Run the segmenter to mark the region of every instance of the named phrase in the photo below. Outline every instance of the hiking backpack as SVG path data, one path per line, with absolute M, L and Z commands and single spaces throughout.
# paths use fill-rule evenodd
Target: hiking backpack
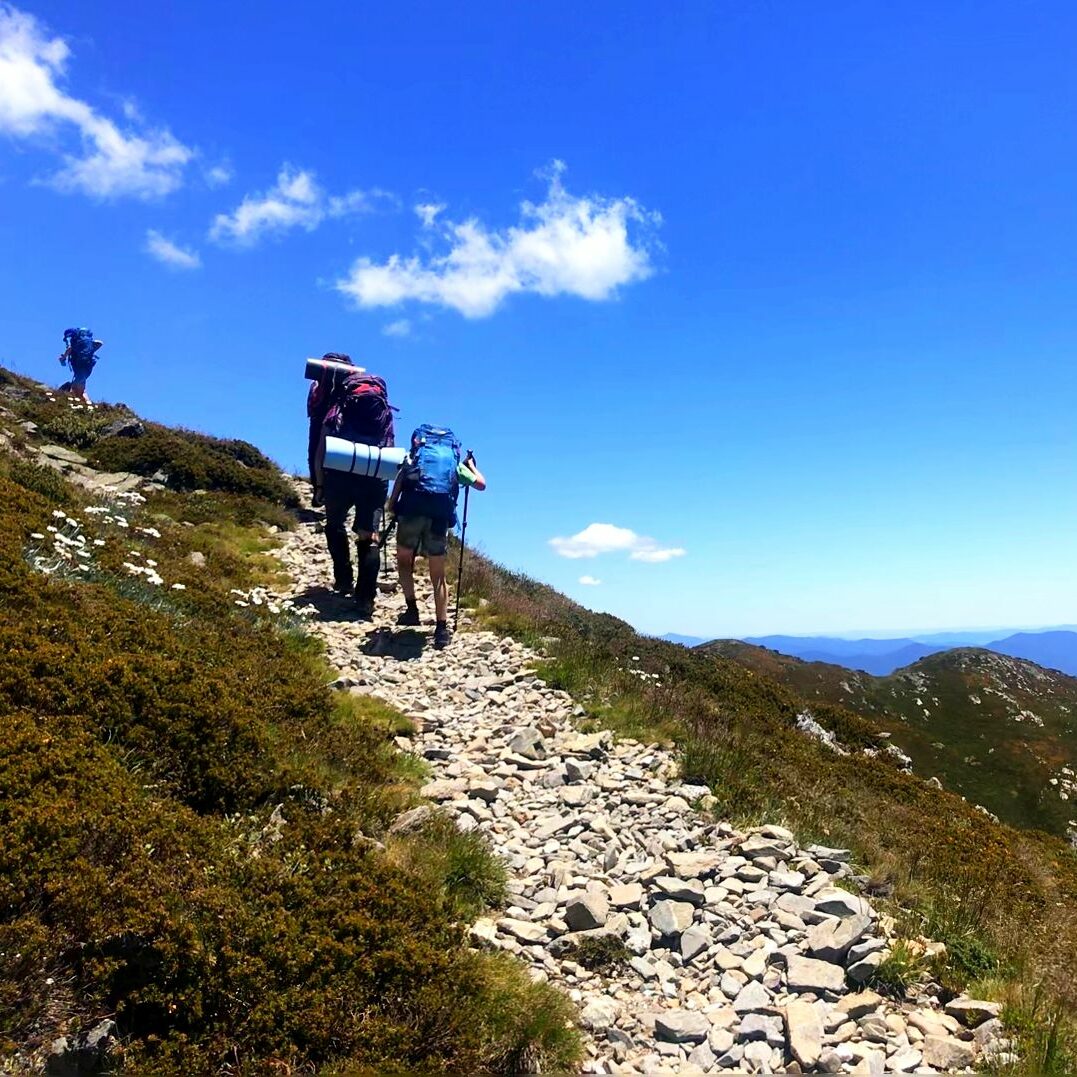
M 394 433 L 393 410 L 388 402 L 386 382 L 378 376 L 357 372 L 348 376 L 334 393 L 324 421 L 324 429 L 327 434 L 372 446 L 387 447 L 394 445 Z
M 93 332 L 87 328 L 65 329 L 64 337 L 65 343 L 70 347 L 72 364 L 92 365 L 96 362 L 95 353 Z
M 413 432 L 411 442 L 411 464 L 407 475 L 414 491 L 426 495 L 423 499 L 430 508 L 428 515 L 454 518 L 459 489 L 459 480 L 457 470 L 461 460 L 461 445 L 451 430 L 424 423 Z

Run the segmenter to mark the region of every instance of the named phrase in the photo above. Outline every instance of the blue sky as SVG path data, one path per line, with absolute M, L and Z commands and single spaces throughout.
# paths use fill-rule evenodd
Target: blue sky
M 452 424 L 489 474 L 490 491 L 473 499 L 470 534 L 489 555 L 650 631 L 718 635 L 1072 623 L 1077 608 L 1074 403 L 1077 314 L 1074 8 L 1052 3 L 706 3 L 580 5 L 264 3 L 254 9 L 192 1 L 160 8 L 125 2 L 0 6 L 0 361 L 53 381 L 63 327 L 87 323 L 106 341 L 90 392 L 168 422 L 252 440 L 297 470 L 305 457 L 303 357 L 341 349 L 388 379 L 404 433 L 423 420 Z

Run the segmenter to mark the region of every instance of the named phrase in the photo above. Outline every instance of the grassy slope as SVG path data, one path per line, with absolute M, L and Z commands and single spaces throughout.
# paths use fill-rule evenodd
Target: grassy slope
M 385 835 L 388 820 L 413 801 L 417 767 L 390 746 L 403 719 L 374 701 L 333 695 L 320 651 L 287 617 L 235 596 L 275 576 L 264 519 L 288 526 L 290 491 L 273 465 L 250 446 L 152 427 L 143 439 L 102 439 L 100 430 L 116 411 L 77 412 L 44 399 L 32 384 L 0 373 L 0 427 L 22 437 L 18 423 L 31 418 L 48 438 L 76 445 L 106 466 L 153 473 L 171 456 L 170 486 L 142 505 L 111 505 L 104 514 L 50 470 L 0 450 L 0 1057 L 11 1067 L 29 1066 L 51 1040 L 114 1015 L 123 1041 L 114 1062 L 134 1072 L 394 1071 L 501 1071 L 534 1056 L 556 1066 L 572 1063 L 579 1046 L 566 1001 L 509 963 L 467 950 L 463 922 L 503 893 L 503 875 L 482 842 L 438 821 L 408 839 Z M 196 550 L 207 559 L 202 569 L 188 558 Z
M 912 757 L 915 769 L 924 776 L 937 775 L 945 785 L 1015 826 L 1043 829 L 1065 837 L 1077 806 L 1059 797 L 1059 787 L 1049 784 L 1063 766 L 1077 767 L 1077 678 L 978 648 L 955 649 L 925 658 L 886 677 L 876 677 L 836 665 L 804 661 L 736 641 L 718 641 L 700 648 L 700 652 L 724 656 L 781 682 L 809 702 L 820 701 L 849 708 L 883 730 Z
M 1008 1000 L 1007 1018 L 1021 1030 L 1028 1072 L 1070 1072 L 1077 1062 L 1073 1025 L 1077 994 L 1071 974 L 1077 952 L 1077 855 L 1062 839 L 994 823 L 956 795 L 899 772 L 885 757 L 839 756 L 794 729 L 794 720 L 806 702 L 775 679 L 730 660 L 641 636 L 617 619 L 588 611 L 548 588 L 472 554 L 465 565 L 465 595 L 490 624 L 547 649 L 546 677 L 584 702 L 595 721 L 647 739 L 670 739 L 681 747 L 685 773 L 709 782 L 717 799 L 716 812 L 740 820 L 786 820 L 807 837 L 854 848 L 877 893 L 892 894 L 894 912 L 910 936 L 923 931 L 948 945 L 948 961 L 938 972 L 946 986 L 994 993 Z M 811 710 L 848 745 L 857 748 L 879 744 L 875 725 L 844 709 L 812 700 Z

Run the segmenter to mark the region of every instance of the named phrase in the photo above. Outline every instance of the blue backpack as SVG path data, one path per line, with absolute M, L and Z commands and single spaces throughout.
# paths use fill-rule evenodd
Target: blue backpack
M 93 366 L 96 362 L 93 332 L 87 328 L 65 329 L 64 336 L 64 342 L 70 347 L 72 365 Z
M 430 509 L 423 514 L 454 519 L 459 490 L 458 468 L 461 458 L 461 445 L 451 430 L 424 423 L 413 432 L 411 442 L 411 465 L 407 475 L 414 491 L 423 495 L 423 500 Z

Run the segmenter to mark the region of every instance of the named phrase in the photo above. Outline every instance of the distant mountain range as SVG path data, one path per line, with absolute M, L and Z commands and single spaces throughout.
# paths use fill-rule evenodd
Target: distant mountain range
M 829 663 L 883 677 L 928 656 L 959 647 L 976 646 L 1002 654 L 1031 661 L 1041 666 L 1077 676 L 1077 631 L 1067 626 L 1049 631 L 1009 633 L 1005 630 L 931 634 L 917 637 L 882 639 L 846 639 L 833 637 L 772 635 L 746 638 L 742 642 L 811 662 Z M 671 633 L 661 638 L 689 647 L 697 647 L 707 642 L 699 638 Z
M 806 661 L 745 642 L 713 641 L 698 648 L 699 652 L 725 657 L 788 686 L 811 708 L 813 700 L 858 712 L 912 757 L 915 772 L 922 777 L 938 776 L 946 787 L 987 808 L 1009 823 L 1065 835 L 1075 827 L 1070 821 L 1077 815 L 1070 800 L 1077 800 L 1077 679 L 1020 658 L 981 648 L 955 648 L 929 655 L 886 676 L 874 676 L 838 665 Z M 1043 650 L 1074 645 L 1075 632 L 1017 633 L 998 645 L 1030 641 Z M 1071 637 L 1067 642 L 1049 639 L 1056 636 Z

